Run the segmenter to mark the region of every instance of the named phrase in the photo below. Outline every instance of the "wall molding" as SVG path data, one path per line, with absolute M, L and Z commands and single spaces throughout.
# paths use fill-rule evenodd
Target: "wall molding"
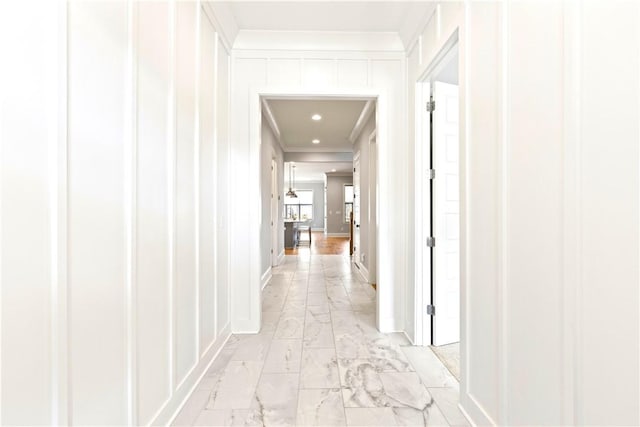
M 284 261 L 285 257 L 285 251 L 284 250 L 278 255 L 278 259 L 277 261 L 279 266 Z
M 348 233 L 326 233 L 326 237 L 348 237 L 351 235 Z
M 368 100 L 365 104 L 348 139 L 353 144 L 354 144 L 362 131 L 363 128 L 369 119 L 371 115 L 375 109 L 375 100 Z
M 356 265 L 357 270 L 362 278 L 368 283 L 370 283 L 370 275 L 368 270 L 362 263 L 358 263 L 354 262 L 355 267 Z
M 172 395 L 158 411 L 149 424 L 150 425 L 170 425 L 180 412 L 193 393 L 196 389 L 198 385 L 220 353 L 231 336 L 230 327 L 230 323 L 227 323 L 218 337 L 210 347 L 209 351 L 201 358 L 182 384 Z
M 267 268 L 267 270 L 262 274 L 261 279 L 261 290 L 265 290 L 264 289 L 271 279 L 272 277 L 272 268 L 271 266 Z
M 50 200 L 52 237 L 51 242 L 51 266 L 52 270 L 51 303 L 51 313 L 52 361 L 51 365 L 52 381 L 52 424 L 70 425 L 69 410 L 69 388 L 70 380 L 69 357 L 68 281 L 68 121 L 68 2 L 62 2 L 58 6 L 57 71 L 57 136 L 51 140 L 50 166 L 51 176 L 51 196 Z
M 497 426 L 498 424 L 490 417 L 488 413 L 471 394 L 467 393 L 460 396 L 460 402 L 457 406 L 468 421 L 474 426 Z
M 233 46 L 234 51 L 249 50 L 279 50 L 290 51 L 294 50 L 335 51 L 384 52 L 400 52 L 404 54 L 405 48 L 398 34 L 390 32 L 342 32 L 290 31 L 239 30 Z

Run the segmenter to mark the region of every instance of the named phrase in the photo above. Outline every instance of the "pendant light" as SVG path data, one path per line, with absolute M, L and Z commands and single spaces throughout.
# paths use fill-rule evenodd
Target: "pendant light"
M 292 179 L 292 167 L 293 169 L 293 173 L 295 174 L 295 168 L 290 162 L 289 164 L 289 190 L 286 194 L 286 196 L 292 198 L 296 198 L 298 197 L 294 190 L 293 189 L 295 186 L 295 175 L 294 175 L 293 181 Z

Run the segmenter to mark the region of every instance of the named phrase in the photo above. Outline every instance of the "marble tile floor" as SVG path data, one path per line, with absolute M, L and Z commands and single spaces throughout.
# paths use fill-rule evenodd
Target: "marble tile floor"
M 263 327 L 258 335 L 232 335 L 194 392 L 173 422 L 175 426 L 205 425 L 210 426 L 464 426 L 469 425 L 458 408 L 458 382 L 429 347 L 413 347 L 402 334 L 380 334 L 375 327 L 375 290 L 364 282 L 352 266 L 347 255 L 307 255 L 286 256 L 283 264 L 274 269 L 272 279 L 263 292 Z
M 456 378 L 456 379 L 460 380 L 460 342 L 450 344 L 441 346 L 432 346 L 432 349 L 436 355 Z

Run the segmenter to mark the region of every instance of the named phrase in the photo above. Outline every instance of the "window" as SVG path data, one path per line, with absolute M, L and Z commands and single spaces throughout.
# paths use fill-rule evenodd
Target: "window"
M 344 202 L 345 222 L 348 223 L 350 222 L 350 215 L 353 210 L 353 200 L 354 196 L 353 189 L 353 185 L 344 185 Z
M 300 220 L 304 221 L 313 219 L 313 190 L 296 190 L 297 198 L 292 198 L 285 195 L 284 199 L 285 215 L 285 219 Z

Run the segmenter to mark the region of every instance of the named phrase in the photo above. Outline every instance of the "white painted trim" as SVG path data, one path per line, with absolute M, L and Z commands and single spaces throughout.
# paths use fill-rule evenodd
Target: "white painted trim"
M 498 274 L 497 293 L 498 321 L 497 329 L 498 353 L 498 408 L 497 420 L 499 424 L 507 424 L 508 414 L 508 380 L 507 376 L 509 360 L 508 353 L 508 305 L 509 249 L 508 241 L 509 219 L 509 156 L 510 134 L 510 81 L 509 77 L 510 21 L 510 7 L 508 2 L 502 2 L 499 14 L 499 59 L 500 63 L 499 76 L 500 86 L 498 90 L 499 126 L 498 161 L 499 170 L 498 175 L 498 240 Z
M 434 8 L 426 13 L 425 12 L 424 19 L 421 21 L 425 23 L 418 28 L 413 36 L 409 40 L 405 45 L 406 47 L 405 51 L 409 54 L 415 49 L 417 43 L 421 52 L 422 44 L 422 36 L 425 31 L 428 27 L 432 18 L 433 18 L 436 13 L 436 8 Z M 419 62 L 422 64 L 422 61 Z
M 196 340 L 195 345 L 197 358 L 194 362 L 193 369 L 197 366 L 198 360 L 201 356 L 201 292 L 200 269 L 200 252 L 201 248 L 200 235 L 200 194 L 201 190 L 200 179 L 200 157 L 201 152 L 200 129 L 200 77 L 201 55 L 201 14 L 202 8 L 199 0 L 194 3 L 196 24 L 195 25 L 195 65 L 194 130 L 193 174 L 194 184 L 194 245 L 195 309 L 195 334 Z
M 206 1 L 202 3 L 205 13 L 213 25 L 216 32 L 221 35 L 220 39 L 228 53 L 231 51 L 238 30 L 236 22 L 229 19 L 219 19 L 218 15 L 210 1 Z M 222 25 L 223 22 L 228 25 Z
M 261 279 L 261 290 L 263 290 L 271 279 L 272 277 L 272 267 L 268 267 L 266 271 L 262 274 Z
M 324 32 L 310 31 L 276 31 L 254 30 L 239 30 L 233 45 L 234 51 L 247 50 L 274 50 L 283 51 L 310 50 L 308 46 L 313 46 L 313 50 L 332 52 L 332 51 L 385 52 L 404 53 L 404 46 L 397 33 L 387 32 L 336 32 L 328 31 Z
M 349 237 L 349 233 L 325 233 L 326 237 Z
M 171 425 L 208 371 L 210 367 L 217 358 L 231 336 L 230 327 L 230 323 L 227 323 L 221 332 L 219 336 L 210 347 L 209 354 L 205 353 L 205 356 L 200 359 L 195 369 L 190 372 L 187 381 L 184 381 L 181 388 L 176 389 L 175 394 L 171 396 L 162 406 L 153 417 L 149 425 Z M 175 403 L 175 396 L 177 393 L 184 397 L 179 402 Z M 188 390 L 184 389 L 188 386 Z
M 321 228 L 312 228 L 311 231 L 314 232 L 324 232 L 324 227 L 319 227 Z
M 416 113 L 415 126 L 416 135 L 414 143 L 415 157 L 415 171 L 414 182 L 416 194 L 424 195 L 427 189 L 424 183 L 424 175 L 428 168 L 428 150 L 423 150 L 423 146 L 427 148 L 430 142 L 425 129 L 422 125 L 424 113 L 424 105 L 430 94 L 429 81 L 444 65 L 456 48 L 460 50 L 459 28 L 456 28 L 431 61 L 417 80 L 415 102 Z M 423 226 L 422 219 L 428 216 L 428 205 L 423 205 L 423 195 L 415 205 L 414 227 L 417 236 L 414 247 L 415 253 L 414 273 L 415 317 L 416 342 L 420 345 L 428 345 L 431 341 L 431 329 L 424 326 L 428 318 L 424 308 L 432 302 L 429 295 L 424 290 L 424 278 L 430 274 L 431 265 L 423 265 L 426 248 L 424 241 L 427 232 Z M 467 143 L 461 137 L 462 145 Z M 461 293 L 463 285 L 461 277 Z M 464 127 L 461 122 L 460 127 Z M 466 268 L 461 265 L 461 269 Z
M 563 400 L 563 422 L 566 426 L 583 424 L 582 374 L 583 362 L 578 350 L 582 348 L 583 322 L 581 317 L 583 298 L 581 265 L 583 261 L 581 233 L 583 218 L 580 206 L 582 198 L 581 174 L 581 163 L 582 155 L 580 145 L 581 138 L 582 72 L 582 3 L 563 3 L 565 56 L 564 61 L 564 119 L 563 126 L 565 130 L 563 165 L 564 176 L 563 201 L 563 258 L 565 265 L 563 269 L 563 280 L 564 286 L 562 298 L 563 330 Z
M 265 97 L 271 99 L 275 97 L 294 99 L 357 99 L 364 100 L 377 99 L 376 117 L 377 129 L 377 139 L 379 151 L 377 167 L 380 197 L 378 219 L 379 229 L 378 260 L 389 260 L 392 255 L 391 251 L 393 239 L 391 235 L 392 228 L 389 222 L 391 207 L 384 202 L 391 190 L 388 186 L 389 180 L 389 159 L 388 152 L 392 149 L 389 145 L 390 136 L 388 135 L 389 119 L 387 93 L 384 88 L 345 88 L 341 89 L 327 88 L 293 88 L 250 86 L 249 91 L 249 132 L 248 199 L 250 203 L 249 209 L 257 212 L 261 210 L 259 192 L 260 186 L 259 165 L 261 134 L 260 130 L 261 110 L 261 99 Z M 234 318 L 232 322 L 234 332 L 239 330 L 258 332 L 260 328 L 260 282 L 261 268 L 258 250 L 260 246 L 259 235 L 260 218 L 250 221 L 249 228 L 244 227 L 250 246 L 248 263 L 249 273 L 249 318 Z M 381 332 L 396 332 L 402 322 L 395 318 L 402 313 L 394 313 L 393 278 L 389 277 L 391 269 L 388 262 L 379 262 L 378 291 L 376 295 L 376 320 L 378 328 Z M 234 292 L 233 301 L 237 304 Z M 400 60 L 404 60 L 403 53 Z
M 285 251 L 283 250 L 278 256 L 278 265 L 279 265 L 284 261 L 285 257 Z
M 358 262 L 354 262 L 359 273 L 362 278 L 368 283 L 370 283 L 370 279 L 369 277 L 370 275 L 368 270 L 363 264 Z
M 126 369 L 127 385 L 126 410 L 128 425 L 139 425 L 137 409 L 137 345 L 136 298 L 137 228 L 136 224 L 137 206 L 137 95 L 137 33 L 138 3 L 128 2 L 127 7 L 127 54 L 125 94 L 124 116 L 123 120 L 124 133 L 123 138 L 125 150 L 124 157 L 124 176 L 123 203 L 125 215 L 125 272 L 126 342 L 127 354 Z
M 286 151 L 286 148 L 282 140 L 281 133 L 269 104 L 267 100 L 263 98 L 262 101 L 262 107 L 264 116 L 263 116 L 273 132 L 275 137 L 283 151 Z
M 213 336 L 214 342 L 218 337 L 218 296 L 220 281 L 217 280 L 219 257 L 218 245 L 219 239 L 219 216 L 218 212 L 219 205 L 218 201 L 219 187 L 220 185 L 217 170 L 218 170 L 219 124 L 216 116 L 219 97 L 219 74 L 218 70 L 219 62 L 221 36 L 210 16 L 206 14 L 206 1 L 202 6 L 206 17 L 211 25 L 214 32 L 214 38 L 213 91 L 213 96 L 214 114 L 212 119 L 213 123 L 212 156 L 212 179 L 213 183 L 212 194 L 213 229 L 212 231 L 213 243 L 212 247 L 213 253 L 213 304 L 215 311 L 213 318 Z
M 177 380 L 177 333 L 175 324 L 177 317 L 176 293 L 177 289 L 177 249 L 176 245 L 177 239 L 177 202 L 176 198 L 177 184 L 177 141 L 176 134 L 177 108 L 176 101 L 177 95 L 176 78 L 177 42 L 177 4 L 172 0 L 169 4 L 169 62 L 170 66 L 167 111 L 168 116 L 167 125 L 167 156 L 166 160 L 168 173 L 167 186 L 168 203 L 169 209 L 168 233 L 169 295 L 169 325 L 170 329 L 169 340 L 169 369 L 170 373 L 169 390 L 169 402 L 173 397 L 175 392 Z
M 464 407 L 461 402 L 457 406 L 463 415 L 472 426 L 497 426 L 498 424 L 490 417 L 488 413 L 477 401 L 472 395 L 466 394 L 466 401 Z
M 52 358 L 51 362 L 52 384 L 52 425 L 69 425 L 69 395 L 70 373 L 69 364 L 68 275 L 68 129 L 68 2 L 61 2 L 58 7 L 58 28 L 57 51 L 53 53 L 57 58 L 57 91 L 56 104 L 57 116 L 51 120 L 57 119 L 56 128 L 57 136 L 50 141 L 50 160 L 51 186 L 50 199 L 52 235 L 51 240 L 51 272 L 52 276 L 51 293 L 51 344 Z
M 354 144 L 375 108 L 375 102 L 372 100 L 368 100 L 365 104 L 352 130 L 348 139 L 353 144 Z

